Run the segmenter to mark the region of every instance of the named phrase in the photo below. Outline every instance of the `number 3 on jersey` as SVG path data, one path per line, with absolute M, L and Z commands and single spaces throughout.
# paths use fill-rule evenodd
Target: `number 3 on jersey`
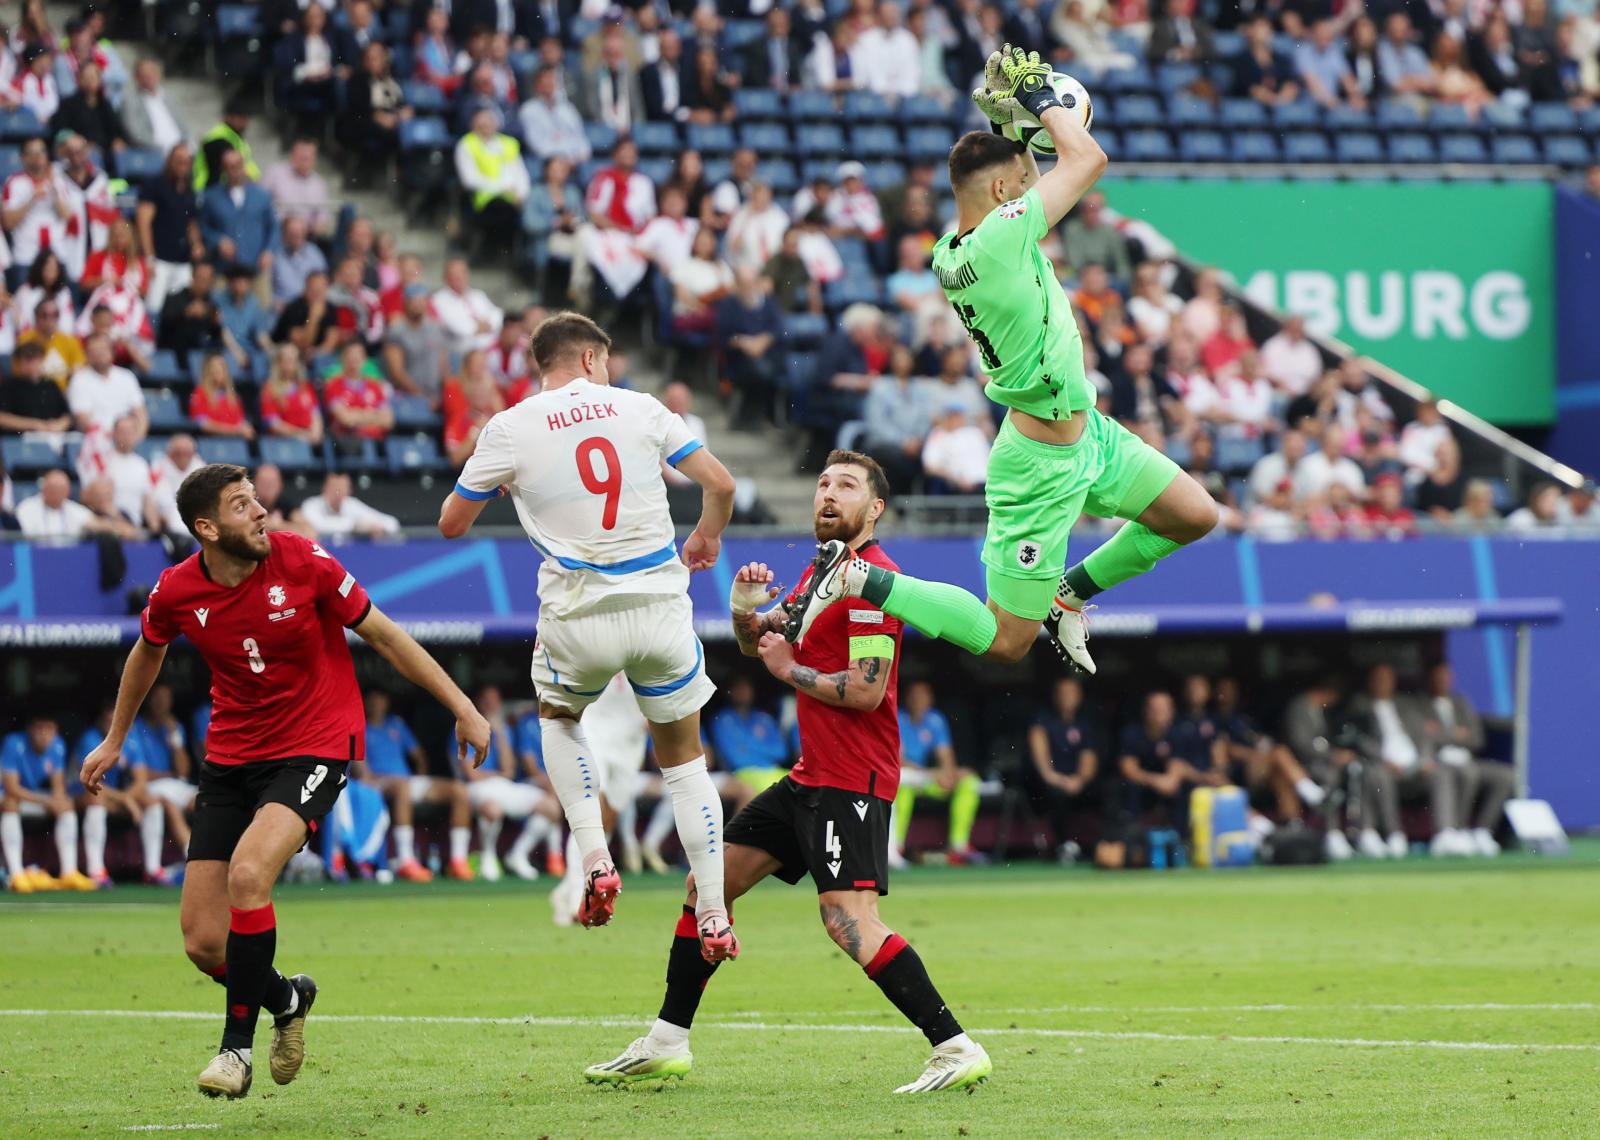
M 265 671 L 266 665 L 260 654 L 258 643 L 255 638 L 245 638 L 242 643 L 249 659 L 249 666 L 252 672 L 258 674 Z
M 606 437 L 591 437 L 579 443 L 576 452 L 576 464 L 584 487 L 593 494 L 604 496 L 602 519 L 602 530 L 613 530 L 617 523 L 622 487 L 622 472 L 620 460 L 614 444 Z

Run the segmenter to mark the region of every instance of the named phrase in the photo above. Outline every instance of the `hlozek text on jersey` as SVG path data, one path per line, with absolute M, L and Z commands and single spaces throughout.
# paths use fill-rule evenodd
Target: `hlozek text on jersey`
M 555 431 L 577 426 L 583 423 L 606 418 L 615 418 L 618 414 L 613 404 L 581 404 L 547 415 L 547 422 L 550 430 Z

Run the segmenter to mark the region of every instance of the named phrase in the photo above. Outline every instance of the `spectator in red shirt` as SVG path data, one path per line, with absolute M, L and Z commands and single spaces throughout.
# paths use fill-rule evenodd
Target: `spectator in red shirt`
M 271 373 L 260 394 L 261 421 L 269 434 L 302 440 L 314 447 L 321 445 L 324 434 L 324 426 L 316 391 L 306 376 L 299 351 L 292 345 L 284 344 L 276 347 Z
M 147 262 L 138 249 L 132 224 L 121 218 L 110 227 L 106 248 L 90 253 L 80 284 L 85 291 L 92 292 L 108 280 L 117 280 L 142 297 L 147 292 L 149 277 Z
M 364 284 L 364 264 L 360 258 L 347 256 L 338 264 L 328 295 L 328 302 L 335 307 L 335 317 L 341 341 L 360 340 L 370 349 L 382 343 L 385 326 L 379 294 Z
M 382 440 L 394 426 L 391 388 L 385 381 L 374 379 L 367 369 L 368 361 L 365 349 L 358 341 L 344 346 L 340 356 L 340 370 L 324 386 L 324 399 L 329 415 L 333 437 L 337 443 L 358 449 L 360 440 Z
M 1394 539 L 1412 537 L 1418 533 L 1416 517 L 1403 503 L 1403 486 L 1401 476 L 1392 472 L 1386 472 L 1377 477 L 1373 485 L 1373 498 L 1366 508 L 1365 515 L 1372 532 L 1376 536 Z
M 479 434 L 490 418 L 505 407 L 501 393 L 491 374 L 480 365 L 462 383 L 462 405 L 460 411 L 450 419 L 445 428 L 444 439 L 450 463 L 457 466 L 464 464 L 474 451 Z M 475 352 L 468 355 L 481 357 L 481 353 Z
M 1254 350 L 1255 346 L 1249 335 L 1244 315 L 1234 307 L 1225 305 L 1222 309 L 1222 317 L 1219 328 L 1202 346 L 1201 359 L 1203 366 L 1215 377 L 1238 369 L 1238 361 L 1245 352 Z
M 468 404 L 466 390 L 477 383 L 480 377 L 488 379 L 490 383 L 494 384 L 494 375 L 488 364 L 488 354 L 486 350 L 474 349 L 463 355 L 458 375 L 446 380 L 443 389 L 441 412 L 447 425 L 467 412 Z M 502 396 L 503 406 L 510 406 L 510 402 Z
M 189 404 L 189 415 L 205 434 L 234 436 L 249 440 L 255 438 L 255 429 L 246 417 L 243 404 L 236 390 L 225 359 L 221 354 L 214 353 L 206 357 L 202 367 L 199 383 L 192 393 Z

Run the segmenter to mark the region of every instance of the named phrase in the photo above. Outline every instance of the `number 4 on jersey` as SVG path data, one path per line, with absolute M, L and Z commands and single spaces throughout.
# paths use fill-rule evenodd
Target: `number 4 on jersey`
M 828 819 L 825 826 L 824 849 L 825 853 L 831 857 L 827 865 L 832 875 L 837 877 L 842 863 L 842 844 L 835 832 L 834 821 Z

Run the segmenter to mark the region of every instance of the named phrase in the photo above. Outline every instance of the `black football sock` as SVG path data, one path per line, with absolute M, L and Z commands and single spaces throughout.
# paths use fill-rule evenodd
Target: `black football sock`
M 931 1045 L 936 1046 L 963 1033 L 961 1028 L 931 981 L 917 952 L 898 934 L 891 933 L 864 970 L 895 1007 L 926 1036 Z
M 679 920 L 670 952 L 666 978 L 667 989 L 659 1015 L 660 1020 L 687 1030 L 691 1027 L 705 988 L 718 967 L 718 963 L 707 962 L 702 956 L 693 907 L 685 905 Z
M 226 960 L 227 1014 L 221 1048 L 226 1049 L 248 1049 L 252 1047 L 255 1029 L 262 1003 L 275 973 L 273 966 L 276 938 L 275 915 L 271 903 L 263 907 L 246 910 L 230 907 L 231 918 Z
M 263 1008 L 275 1016 L 283 1016 L 293 1012 L 298 1003 L 298 993 L 287 978 L 274 968 L 262 1004 Z M 227 983 L 227 971 L 226 962 L 210 970 L 201 970 L 216 983 L 225 987 Z

